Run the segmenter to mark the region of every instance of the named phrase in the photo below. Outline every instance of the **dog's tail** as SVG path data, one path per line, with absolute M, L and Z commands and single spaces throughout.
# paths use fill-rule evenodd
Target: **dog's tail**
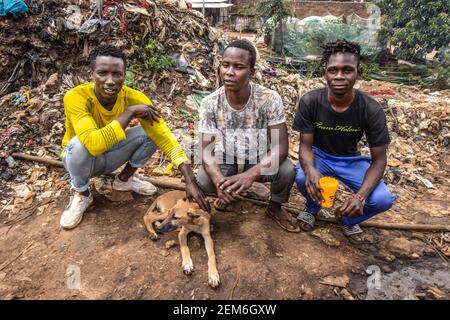
M 152 212 L 154 212 L 157 204 L 157 200 L 155 200 L 150 206 L 147 212 L 147 213 Z

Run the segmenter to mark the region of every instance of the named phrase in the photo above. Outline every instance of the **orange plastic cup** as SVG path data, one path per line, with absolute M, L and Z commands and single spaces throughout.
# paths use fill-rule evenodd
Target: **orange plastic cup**
M 336 191 L 337 191 L 339 184 L 338 180 L 334 178 L 330 177 L 321 177 L 319 181 L 320 186 L 322 190 L 321 194 L 323 195 L 324 200 L 321 205 L 326 208 L 331 208 L 333 205 Z

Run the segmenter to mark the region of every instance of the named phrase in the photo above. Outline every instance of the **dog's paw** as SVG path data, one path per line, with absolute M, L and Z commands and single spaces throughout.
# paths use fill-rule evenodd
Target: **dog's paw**
M 218 274 L 213 274 L 215 275 L 209 275 L 209 277 L 208 282 L 211 287 L 214 288 L 218 287 L 220 285 L 220 281 L 219 276 Z
M 155 241 L 159 239 L 159 237 L 156 233 L 154 234 L 150 234 L 149 236 L 151 240 Z
M 193 273 L 194 269 L 193 264 L 191 259 L 190 261 L 189 261 L 185 263 L 183 263 L 183 272 L 187 275 L 189 275 Z

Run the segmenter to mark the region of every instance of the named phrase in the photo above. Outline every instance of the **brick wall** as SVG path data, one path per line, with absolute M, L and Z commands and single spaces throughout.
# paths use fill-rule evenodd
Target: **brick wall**
M 286 2 L 294 13 L 295 17 L 301 19 L 310 16 L 323 16 L 331 13 L 332 15 L 339 16 L 344 15 L 345 18 L 353 13 L 355 13 L 361 17 L 365 18 L 369 17 L 369 13 L 367 11 L 366 6 L 369 1 L 366 0 L 365 3 L 362 3 L 350 1 L 313 1 L 291 0 L 287 0 Z M 256 0 L 234 0 L 230 1 L 235 5 L 231 9 L 231 13 L 237 14 L 240 12 L 254 13 Z
M 344 18 L 354 13 L 363 18 L 368 18 L 370 14 L 367 11 L 366 7 L 367 3 L 336 1 L 286 1 L 286 2 L 294 13 L 295 17 L 301 19 L 310 16 L 322 16 L 326 15 L 331 14 L 335 16 L 344 16 Z

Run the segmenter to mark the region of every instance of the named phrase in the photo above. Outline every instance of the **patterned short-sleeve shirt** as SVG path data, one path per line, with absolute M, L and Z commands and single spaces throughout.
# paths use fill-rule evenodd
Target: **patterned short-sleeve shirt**
M 268 127 L 285 122 L 285 114 L 282 100 L 280 96 L 277 92 L 257 84 L 251 83 L 251 92 L 249 100 L 242 110 L 237 110 L 231 107 L 227 100 L 224 87 L 220 88 L 202 100 L 199 114 L 200 118 L 199 125 L 199 133 L 214 134 L 216 139 L 215 151 L 241 160 L 248 160 L 252 161 L 266 154 L 269 148 L 267 133 Z

